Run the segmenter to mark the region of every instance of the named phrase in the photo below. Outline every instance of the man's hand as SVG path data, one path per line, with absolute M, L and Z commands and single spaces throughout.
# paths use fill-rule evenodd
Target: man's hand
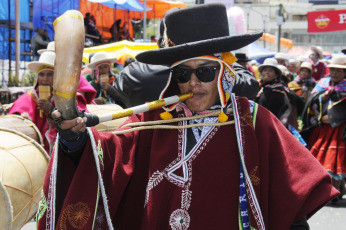
M 105 104 L 103 102 L 103 98 L 101 97 L 97 97 L 99 98 L 95 98 L 94 100 L 96 104 L 100 105 Z
M 38 109 L 42 110 L 46 113 L 49 114 L 49 113 L 52 109 L 53 106 L 52 103 L 51 103 L 46 99 L 39 99 L 38 102 Z
M 106 90 L 110 89 L 108 88 L 112 86 L 107 82 L 102 82 L 101 85 L 102 90 L 108 91 Z
M 73 132 L 85 132 L 86 128 L 86 124 L 87 118 L 85 117 L 77 117 L 77 118 L 70 120 L 63 120 L 59 122 L 60 126 L 62 130 L 66 130 L 70 129 Z M 53 119 L 57 119 L 61 118 L 61 114 L 59 111 L 55 110 L 52 114 Z

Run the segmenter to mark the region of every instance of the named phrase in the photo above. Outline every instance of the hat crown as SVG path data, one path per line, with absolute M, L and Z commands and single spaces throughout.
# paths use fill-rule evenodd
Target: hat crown
M 236 53 L 235 56 L 238 60 L 238 62 L 248 62 L 249 60 L 246 54 L 244 53 Z
M 217 4 L 207 4 L 185 9 L 179 10 L 171 13 L 167 15 L 165 19 L 166 31 L 168 46 L 173 46 L 204 40 L 229 36 L 229 30 L 227 14 L 225 5 L 215 3 Z
M 263 65 L 268 65 L 278 67 L 278 63 L 276 59 L 274 58 L 268 58 L 264 60 Z
M 277 66 L 281 71 L 283 73 L 288 71 L 287 67 L 286 67 L 283 65 L 279 65 Z
M 43 52 L 40 57 L 38 61 L 36 61 L 28 63 L 28 67 L 31 71 L 36 72 L 37 72 L 37 70 L 40 66 L 45 65 L 49 66 L 54 67 L 55 58 L 56 56 L 55 52 Z
M 276 59 L 285 59 L 286 60 L 287 59 L 285 55 L 282 53 L 276 53 L 274 57 Z
M 103 60 L 109 62 L 110 62 L 109 60 L 110 58 L 107 52 L 103 51 L 102 51 L 95 53 L 95 54 L 91 59 L 91 64 L 96 63 L 94 62 L 99 62 Z
M 274 58 L 269 58 L 265 59 L 262 65 L 260 65 L 258 69 L 260 73 L 261 73 L 264 68 L 267 67 L 272 67 L 277 73 L 278 74 L 280 75 L 282 73 L 281 69 L 279 69 L 277 60 Z
M 305 68 L 309 69 L 311 71 L 312 70 L 312 66 L 311 63 L 307 62 L 303 62 L 300 66 L 300 69 Z
M 346 69 L 346 55 L 337 55 L 333 57 L 330 61 L 329 65 L 338 65 L 345 66 L 344 68 Z M 336 66 L 332 66 L 330 67 L 334 67 Z
M 47 46 L 47 51 L 53 51 L 54 53 L 55 49 L 55 42 L 53 41 L 51 42 L 49 42 Z

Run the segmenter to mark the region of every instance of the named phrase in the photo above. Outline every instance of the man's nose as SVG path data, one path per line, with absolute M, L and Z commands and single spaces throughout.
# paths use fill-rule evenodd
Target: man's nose
M 195 73 L 192 73 L 191 76 L 190 81 L 189 81 L 191 86 L 199 85 L 201 82 L 197 77 Z

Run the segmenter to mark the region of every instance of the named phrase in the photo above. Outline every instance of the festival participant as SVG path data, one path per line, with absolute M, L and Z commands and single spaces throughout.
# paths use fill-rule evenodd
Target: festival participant
M 312 65 L 312 77 L 317 81 L 326 76 L 329 74 L 329 70 L 326 63 L 325 63 L 319 60 L 323 59 L 323 52 L 321 47 L 313 46 L 311 46 L 308 55 L 309 61 Z
M 141 126 L 133 129 L 124 124 L 116 133 L 99 133 L 93 128 L 86 128 L 86 122 L 95 118 L 90 114 L 70 120 L 59 120 L 60 114 L 57 110 L 53 114 L 59 130 L 59 144 L 51 159 L 45 179 L 40 206 L 37 217 L 38 229 L 45 229 L 49 226 L 65 228 L 92 229 L 195 229 L 308 229 L 306 218 L 339 193 L 330 185 L 330 178 L 318 162 L 285 128 L 270 112 L 245 98 L 236 97 L 231 91 L 236 75 L 231 64 L 236 60 L 229 50 L 236 50 L 253 42 L 263 35 L 258 33 L 230 36 L 226 8 L 224 4 L 205 4 L 173 12 L 165 17 L 167 48 L 147 51 L 136 56 L 137 60 L 151 64 L 171 64 L 171 72 L 160 98 L 180 93 L 193 93 L 193 97 L 168 107 L 131 116 L 126 123 Z M 166 122 L 171 122 L 171 129 L 161 129 L 167 126 Z M 160 115 L 167 120 L 160 122 Z M 148 121 L 155 121 L 153 127 Z M 169 120 L 169 115 L 173 116 L 174 120 Z
M 114 58 L 111 58 L 108 53 L 104 51 L 101 51 L 94 54 L 88 67 L 95 71 L 95 79 L 88 79 L 90 84 L 95 88 L 96 92 L 96 98 L 94 99 L 95 103 L 100 105 L 103 104 L 118 104 L 122 107 L 122 104 L 114 90 L 111 93 L 112 87 L 110 87 L 113 83 L 116 76 L 113 71 L 112 64 L 118 59 Z
M 244 53 L 236 53 L 235 56 L 237 59 L 237 63 L 242 66 L 247 70 L 252 73 L 252 74 L 255 78 L 255 72 L 253 68 L 252 69 L 252 65 L 249 65 L 248 62 L 250 61 L 246 54 Z
M 153 65 L 135 61 L 119 73 L 119 75 L 115 80 L 113 85 L 125 107 L 131 107 L 143 104 L 157 99 L 165 86 L 170 73 L 170 65 Z M 233 66 L 238 76 L 235 80 L 235 84 L 232 90 L 236 95 L 246 97 L 253 100 L 259 90 L 259 86 L 257 81 L 247 69 L 234 62 Z M 164 48 L 165 44 L 163 43 L 164 27 L 163 20 L 160 24 L 160 36 L 157 43 L 159 48 Z M 181 8 L 172 8 L 166 12 L 164 16 L 168 15 L 170 13 L 180 9 Z
M 297 72 L 297 68 L 299 67 L 299 63 L 301 63 L 297 60 L 292 58 L 288 60 L 288 63 L 287 68 L 289 72 L 288 77 L 289 81 L 293 81 L 297 76 L 298 75 Z
M 50 155 L 56 136 L 56 130 L 53 123 L 50 118 L 51 111 L 55 108 L 55 105 L 52 91 L 53 91 L 54 67 L 55 53 L 50 51 L 41 53 L 40 60 L 28 63 L 28 69 L 37 74 L 37 80 L 32 90 L 20 96 L 13 104 L 8 114 L 17 114 L 29 119 L 37 126 L 44 140 L 44 148 Z M 92 102 L 96 93 L 95 91 L 86 80 L 81 78 L 79 83 L 77 96 L 78 108 L 81 110 L 86 110 L 86 105 Z M 49 94 L 50 96 L 46 99 L 39 99 L 40 94 L 39 90 L 39 86 L 50 86 Z
M 303 111 L 304 104 L 303 100 L 292 92 L 289 89 L 286 84 L 283 80 L 282 73 L 278 66 L 279 66 L 275 58 L 267 58 L 262 65 L 258 66 L 262 77 L 260 83 L 261 89 L 255 100 L 259 104 L 263 106 L 273 113 L 282 123 L 284 125 L 288 128 L 291 126 L 298 130 L 297 115 Z
M 276 59 L 279 65 L 282 65 L 286 67 L 287 65 L 288 60 L 285 54 L 281 53 L 277 53 L 274 55 L 274 59 Z
M 260 78 L 260 74 L 258 70 L 258 66 L 259 66 L 258 62 L 255 60 L 251 60 L 250 63 L 252 67 L 253 71 L 254 69 L 255 74 L 255 78 L 258 79 Z
M 281 72 L 281 76 L 279 77 L 280 79 L 284 84 L 285 85 L 286 85 L 290 82 L 289 73 L 289 72 L 286 66 L 278 64 L 277 66 L 280 70 Z
M 303 97 L 306 103 L 307 100 L 310 96 L 311 92 L 313 89 L 316 83 L 313 77 L 312 76 L 312 67 L 311 63 L 307 62 L 304 62 L 300 65 L 299 70 L 299 74 L 292 83 L 298 84 L 295 91 L 296 94 Z M 289 88 L 291 89 L 290 85 L 289 83 Z
M 318 82 L 313 90 L 306 107 L 303 119 L 304 125 L 304 129 L 312 129 L 308 141 L 308 147 L 310 151 L 330 174 L 332 178 L 333 185 L 343 194 L 345 190 L 343 182 L 346 175 L 346 162 L 345 147 L 346 133 L 345 129 L 346 119 L 346 56 L 342 55 L 338 55 L 333 57 L 328 65 L 330 69 L 330 76 L 322 79 Z M 332 201 L 337 202 L 339 198 L 336 198 Z

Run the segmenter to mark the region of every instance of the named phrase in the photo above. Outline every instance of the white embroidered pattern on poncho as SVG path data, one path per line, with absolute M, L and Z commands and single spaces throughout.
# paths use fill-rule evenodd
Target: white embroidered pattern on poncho
M 191 204 L 192 196 L 192 191 L 189 190 L 192 180 L 192 162 L 201 152 L 205 147 L 210 140 L 215 134 L 219 127 L 207 127 L 203 127 L 202 135 L 196 140 L 197 142 L 195 146 L 191 150 L 188 154 L 186 151 L 186 134 L 185 129 L 180 129 L 178 137 L 178 157 L 172 162 L 162 171 L 155 171 L 151 176 L 148 182 L 146 193 L 145 202 L 144 206 L 145 208 L 149 200 L 150 191 L 155 187 L 165 178 L 170 182 L 182 188 L 181 201 L 181 207 L 172 212 L 169 222 L 172 230 L 183 230 L 188 229 L 191 219 L 189 215 L 188 210 Z M 183 172 L 183 177 L 177 175 L 174 173 L 177 169 L 181 168 Z M 208 119 L 203 122 L 217 122 L 213 119 Z M 186 125 L 186 121 L 183 121 L 178 123 L 181 125 Z

